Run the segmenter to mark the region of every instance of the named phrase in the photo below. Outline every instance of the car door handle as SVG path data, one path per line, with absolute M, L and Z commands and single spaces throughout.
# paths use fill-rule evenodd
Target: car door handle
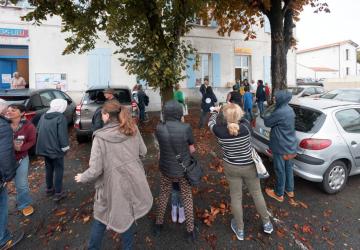
M 357 142 L 353 141 L 351 143 L 352 146 L 356 146 L 357 144 Z

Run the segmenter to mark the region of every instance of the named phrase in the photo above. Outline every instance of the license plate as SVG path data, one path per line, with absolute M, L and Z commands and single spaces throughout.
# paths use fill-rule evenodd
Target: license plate
M 262 134 L 265 138 L 269 140 L 270 138 L 270 132 L 269 131 L 262 128 L 260 128 L 260 134 Z

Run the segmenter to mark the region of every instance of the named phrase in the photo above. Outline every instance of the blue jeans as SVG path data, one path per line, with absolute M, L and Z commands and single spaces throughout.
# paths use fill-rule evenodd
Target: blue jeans
M 91 250 L 101 250 L 102 240 L 106 229 L 106 225 L 95 219 L 92 226 L 89 245 L 88 249 Z M 134 229 L 134 225 L 132 225 L 128 230 L 121 234 L 122 240 L 122 245 L 124 250 L 131 250 L 133 247 Z
M 259 101 L 257 102 L 260 114 L 263 114 L 264 110 L 264 102 L 263 101 Z
M 253 119 L 252 110 L 253 109 L 249 108 L 245 110 L 245 117 L 250 123 Z
M 2 188 L 0 188 L 0 247 L 4 245 L 10 238 L 10 234 L 7 228 L 8 226 L 8 195 L 6 187 Z
M 180 191 L 180 187 L 178 182 L 173 182 L 173 189 L 171 195 L 171 202 L 172 206 L 183 207 L 183 203 L 181 197 Z
M 139 108 L 139 117 L 140 121 L 145 121 L 145 106 L 138 106 Z
M 283 159 L 283 155 L 273 153 L 273 161 L 274 169 L 276 177 L 276 182 L 275 193 L 279 196 L 283 196 L 285 191 L 289 192 L 293 192 L 294 190 L 294 183 L 293 168 L 293 164 L 291 160 L 287 160 L 287 161 Z
M 21 210 L 25 208 L 30 205 L 31 205 L 32 201 L 32 200 L 29 193 L 30 193 L 29 188 L 28 178 L 29 158 L 27 155 L 26 157 L 22 159 L 19 166 L 16 171 L 15 181 L 15 185 L 17 194 L 16 198 L 17 202 L 17 206 L 18 210 Z
M 57 194 L 61 194 L 62 192 L 63 175 L 64 169 L 64 157 L 53 159 L 46 157 L 45 156 L 46 176 L 46 182 L 47 190 L 52 190 L 54 187 L 54 171 L 55 173 L 55 193 Z

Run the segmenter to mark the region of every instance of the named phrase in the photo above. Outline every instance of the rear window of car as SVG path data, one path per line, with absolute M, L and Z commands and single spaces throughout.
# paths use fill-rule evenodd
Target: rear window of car
M 290 88 L 286 89 L 289 90 L 287 91 L 293 94 L 291 95 L 297 95 L 303 91 L 304 89 L 305 88 L 297 87 L 293 87 L 295 88 Z
M 106 100 L 103 91 L 105 91 L 101 89 L 99 90 L 90 90 L 86 92 L 84 97 L 83 102 L 88 104 L 91 103 L 98 103 L 100 104 L 105 102 Z M 127 103 L 125 104 L 131 103 L 131 94 L 129 90 L 127 89 L 115 89 L 115 96 L 121 104 L 122 103 Z
M 326 116 L 325 114 L 319 111 L 300 106 L 291 104 L 290 103 L 290 107 L 292 107 L 294 111 L 295 115 L 295 130 L 300 132 L 309 133 L 315 133 L 319 131 L 325 120 Z M 264 113 L 264 116 L 269 116 L 275 109 L 275 105 L 271 105 Z
M 0 96 L 0 98 L 5 100 L 7 103 L 8 104 L 20 104 L 27 105 L 28 99 L 29 101 L 29 96 L 16 96 L 7 95 L 3 96 Z
M 332 90 L 334 91 L 330 91 L 322 95 L 321 98 L 329 99 L 333 99 L 343 101 L 355 102 L 360 103 L 360 90 Z

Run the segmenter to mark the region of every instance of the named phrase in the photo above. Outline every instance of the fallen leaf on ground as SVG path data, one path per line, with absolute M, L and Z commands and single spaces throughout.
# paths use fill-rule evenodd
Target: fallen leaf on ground
M 61 217 L 67 214 L 67 209 L 64 208 L 64 209 L 57 210 L 55 213 L 56 216 Z

